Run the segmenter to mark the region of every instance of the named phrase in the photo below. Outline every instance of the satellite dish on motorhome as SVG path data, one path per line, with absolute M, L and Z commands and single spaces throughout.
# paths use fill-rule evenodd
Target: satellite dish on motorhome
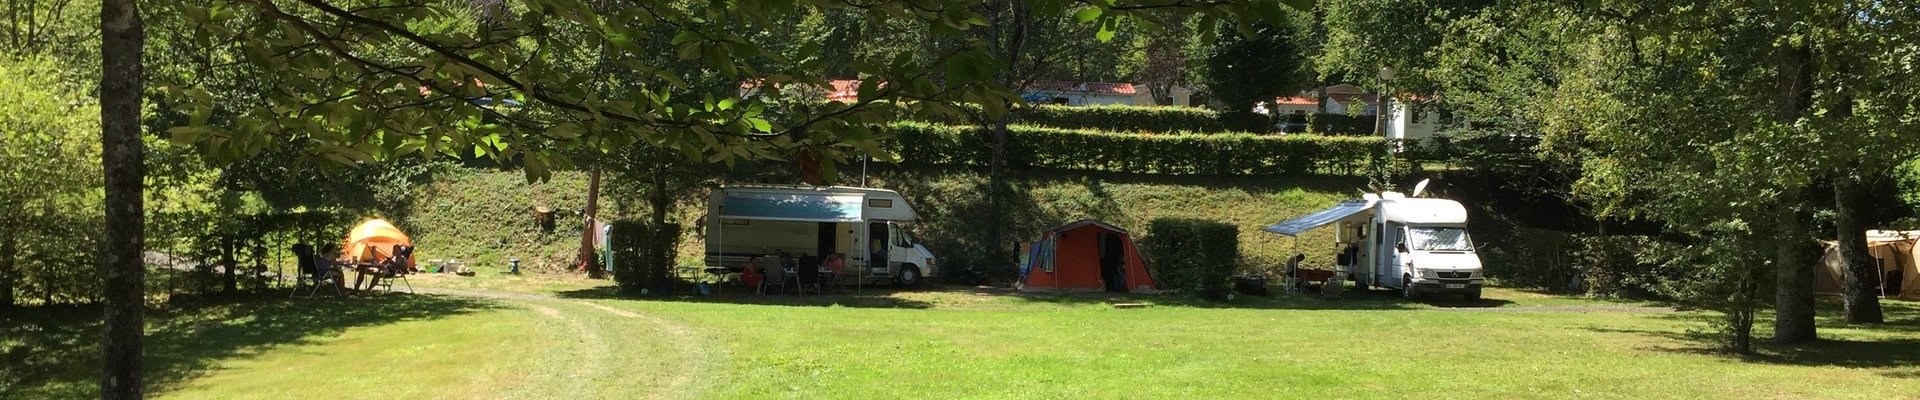
M 1424 191 L 1430 182 L 1430 179 L 1424 179 L 1417 183 L 1411 193 L 1410 197 L 1419 197 Z

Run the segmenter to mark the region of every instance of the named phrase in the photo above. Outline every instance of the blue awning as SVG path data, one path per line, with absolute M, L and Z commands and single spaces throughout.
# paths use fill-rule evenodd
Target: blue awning
M 728 192 L 720 209 L 720 217 L 737 219 L 814 222 L 844 222 L 861 220 L 864 196 L 857 194 L 833 193 L 806 194 L 788 193 Z
M 1290 236 L 1296 236 L 1300 233 L 1333 223 L 1371 208 L 1375 201 L 1371 200 L 1348 200 L 1331 207 L 1305 215 L 1271 225 L 1263 229 L 1265 231 Z

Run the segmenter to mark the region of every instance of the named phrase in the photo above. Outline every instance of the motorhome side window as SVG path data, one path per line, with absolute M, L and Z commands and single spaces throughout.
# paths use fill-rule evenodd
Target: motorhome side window
M 893 199 L 868 199 L 868 206 L 875 208 L 893 208 Z

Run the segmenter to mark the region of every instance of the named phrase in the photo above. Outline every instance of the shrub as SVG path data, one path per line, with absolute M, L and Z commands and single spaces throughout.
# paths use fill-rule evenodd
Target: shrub
M 1160 283 L 1162 289 L 1196 293 L 1205 298 L 1224 301 L 1231 289 L 1231 279 L 1239 254 L 1238 231 L 1234 225 L 1207 220 L 1176 218 L 1159 218 L 1150 222 L 1146 241 L 1146 250 L 1149 263 L 1157 272 L 1156 281 Z
M 1012 121 L 1019 124 L 1071 129 L 1090 129 L 1123 132 L 1222 132 L 1228 130 L 1217 112 L 1201 108 L 1166 106 L 1131 106 L 1111 105 L 1070 107 L 1072 106 L 1045 105 L 1037 107 L 1015 110 Z
M 1011 110 L 1010 123 L 1015 124 L 1067 129 L 1086 129 L 1138 133 L 1180 132 L 1229 132 L 1228 125 L 1216 111 L 1196 107 L 1156 106 L 1105 105 L 1083 106 L 1039 105 Z M 943 119 L 935 122 L 950 124 L 970 125 L 976 122 L 957 119 Z M 976 113 L 980 110 L 977 105 L 966 105 L 967 109 Z
M 612 225 L 610 242 L 612 261 L 608 266 L 621 290 L 630 293 L 640 293 L 643 288 L 650 294 L 668 294 L 671 288 L 670 266 L 676 257 L 677 244 L 681 237 L 679 224 L 668 224 L 650 229 L 648 224 L 637 221 L 616 221 Z
M 1160 134 L 1129 134 L 1090 130 L 1076 130 L 1012 125 L 1009 129 L 1008 166 L 1138 173 L 1252 175 L 1359 174 L 1386 155 L 1386 141 L 1380 138 L 1340 137 L 1309 135 L 1258 135 L 1243 133 L 1198 134 L 1192 133 Z M 966 165 L 988 165 L 991 159 L 991 136 L 977 127 L 907 123 L 897 123 L 881 130 L 894 135 L 896 146 L 908 163 Z
M 1368 136 L 1374 134 L 1377 124 L 1377 116 L 1334 114 L 1312 114 L 1309 118 L 1309 131 L 1326 135 Z

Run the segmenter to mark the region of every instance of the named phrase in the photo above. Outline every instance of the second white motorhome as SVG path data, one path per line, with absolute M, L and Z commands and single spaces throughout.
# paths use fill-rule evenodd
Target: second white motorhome
M 1469 300 L 1480 299 L 1484 280 L 1481 262 L 1466 230 L 1467 212 L 1461 204 L 1451 200 L 1432 198 L 1409 198 L 1399 193 L 1386 192 L 1379 195 L 1368 194 L 1362 199 L 1345 201 L 1328 208 L 1269 226 L 1265 231 L 1296 237 L 1303 232 L 1327 225 L 1335 225 L 1336 273 L 1356 283 L 1357 288 L 1377 287 L 1397 289 L 1411 299 L 1427 294 L 1458 294 Z
M 757 257 L 787 254 L 803 267 L 812 268 L 831 254 L 845 254 L 846 266 L 841 279 L 862 283 L 891 282 L 909 286 L 921 284 L 925 279 L 938 276 L 939 270 L 932 254 L 900 225 L 917 219 L 917 214 L 900 194 L 892 190 L 841 186 L 819 187 L 799 185 L 732 185 L 716 190 L 710 195 L 704 226 L 707 266 L 739 266 Z

